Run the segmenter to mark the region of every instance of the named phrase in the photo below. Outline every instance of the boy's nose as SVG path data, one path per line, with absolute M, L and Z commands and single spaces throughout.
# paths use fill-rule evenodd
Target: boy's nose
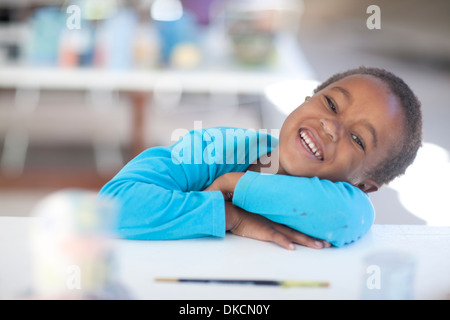
M 337 142 L 339 137 L 338 130 L 338 125 L 335 121 L 327 119 L 320 119 L 320 122 L 322 127 L 324 131 L 330 138 L 332 142 Z

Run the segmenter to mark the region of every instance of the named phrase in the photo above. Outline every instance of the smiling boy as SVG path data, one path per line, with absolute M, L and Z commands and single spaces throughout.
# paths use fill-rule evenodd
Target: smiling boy
M 381 80 L 368 75 L 351 75 L 335 82 L 318 92 L 311 98 L 307 98 L 306 102 L 289 115 L 283 125 L 280 137 L 280 162 L 283 174 L 310 177 L 315 176 L 333 181 L 346 181 L 358 187 L 365 192 L 376 191 L 381 186 L 369 172 L 396 150 L 396 146 L 405 139 L 403 129 L 405 120 L 402 108 L 396 96 L 392 94 Z
M 421 142 L 421 120 L 420 103 L 406 84 L 393 74 L 381 69 L 362 67 L 335 75 L 320 85 L 310 97 L 287 117 L 281 129 L 279 139 L 260 133 L 241 142 L 258 151 L 239 153 L 238 143 L 233 139 L 219 139 L 206 130 L 192 132 L 171 147 L 150 148 L 127 164 L 100 192 L 118 198 L 123 208 L 119 223 L 120 236 L 135 239 L 177 239 L 207 236 L 224 236 L 225 231 L 260 240 L 274 242 L 287 249 L 295 249 L 294 243 L 314 248 L 327 247 L 331 244 L 339 247 L 356 240 L 368 231 L 374 220 L 374 210 L 366 193 L 375 191 L 405 171 L 414 159 Z M 231 148 L 238 152 L 236 158 L 246 158 L 240 162 L 218 161 Z M 210 157 L 201 163 L 186 163 L 186 150 L 190 151 L 188 159 L 198 155 Z M 215 133 L 225 132 L 225 128 L 213 128 Z M 267 138 L 270 142 L 262 147 L 260 141 Z M 184 150 L 184 154 L 178 154 L 178 150 Z

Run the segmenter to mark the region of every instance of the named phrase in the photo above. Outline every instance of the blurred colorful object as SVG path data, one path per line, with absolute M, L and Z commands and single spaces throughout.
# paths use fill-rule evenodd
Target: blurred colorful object
M 82 9 L 83 14 L 83 18 L 87 20 L 100 20 L 105 19 L 109 17 L 116 12 L 118 5 L 118 0 L 107 0 L 109 1 L 101 0 L 85 0 L 80 2 Z
M 27 53 L 28 59 L 32 64 L 37 65 L 51 66 L 56 64 L 58 60 L 58 53 L 62 28 L 65 24 L 65 14 L 56 7 L 44 7 L 36 10 L 31 18 L 30 23 L 31 37 L 27 44 Z
M 153 20 L 158 21 L 175 21 L 180 19 L 183 15 L 183 6 L 179 0 L 155 0 L 152 4 L 150 13 Z
M 163 65 L 168 65 L 177 68 L 192 68 L 197 66 L 201 59 L 201 54 L 199 46 L 200 38 L 200 31 L 193 16 L 190 12 L 185 12 L 175 20 L 155 20 L 154 23 L 158 31 L 161 53 L 161 61 Z M 159 16 L 169 17 L 169 14 L 165 15 L 159 14 Z
M 275 46 L 276 38 L 280 33 L 296 31 L 293 25 L 291 16 L 295 13 L 297 21 L 301 5 L 301 1 L 283 0 L 268 0 L 264 1 L 250 0 L 233 0 L 226 6 L 225 15 L 227 32 L 231 43 L 234 58 L 241 63 L 249 65 L 260 65 L 271 64 L 276 58 L 276 53 Z
M 31 246 L 33 257 L 33 279 L 32 298 L 42 299 L 95 299 L 124 298 L 124 290 L 117 282 L 114 261 L 114 253 L 111 236 L 113 236 L 118 212 L 118 205 L 111 199 L 99 198 L 95 192 L 76 189 L 56 191 L 42 200 L 35 208 L 32 213 L 35 219 L 31 232 Z
M 286 26 L 293 20 L 290 16 L 298 17 L 295 0 L 263 1 L 241 0 L 153 0 L 142 4 L 121 2 L 117 0 L 80 0 L 78 1 L 66 1 L 60 6 L 39 7 L 35 9 L 29 24 L 29 40 L 25 41 L 28 51 L 28 62 L 33 65 L 39 65 L 69 67 L 90 67 L 120 70 L 128 70 L 136 68 L 147 68 L 170 67 L 177 69 L 191 69 L 211 61 L 219 65 L 225 60 L 242 63 L 246 65 L 267 65 L 275 62 L 277 37 L 287 30 Z M 222 59 L 210 49 L 221 41 L 223 49 L 216 50 L 228 59 Z
M 228 1 L 226 0 L 181 0 L 181 2 L 185 11 L 189 11 L 193 13 L 196 17 L 197 22 L 201 25 L 207 25 L 211 22 L 213 14 L 212 13 L 212 9 L 215 6 L 219 6 L 220 3 Z
M 138 29 L 138 18 L 136 12 L 130 9 L 123 9 L 116 12 L 108 19 L 103 20 L 98 30 L 97 49 L 103 53 L 103 61 L 99 62 L 105 67 L 111 69 L 129 69 L 133 67 L 134 60 L 134 53 L 135 35 Z

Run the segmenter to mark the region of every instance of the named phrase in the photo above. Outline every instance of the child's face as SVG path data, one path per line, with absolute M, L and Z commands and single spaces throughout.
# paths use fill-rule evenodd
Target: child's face
M 310 177 L 315 176 L 333 181 L 346 181 L 355 185 L 367 192 L 376 190 L 379 186 L 364 173 L 381 162 L 395 146 L 402 142 L 403 113 L 397 98 L 389 92 L 385 84 L 380 80 L 374 77 L 365 75 L 353 75 L 335 82 L 318 92 L 290 114 L 286 119 L 281 129 L 279 143 L 280 172 L 286 174 Z

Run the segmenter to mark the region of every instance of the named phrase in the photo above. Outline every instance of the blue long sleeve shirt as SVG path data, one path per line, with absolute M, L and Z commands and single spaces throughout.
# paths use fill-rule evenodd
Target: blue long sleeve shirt
M 273 150 L 278 145 L 278 140 L 268 134 L 251 130 L 235 128 L 222 127 L 190 131 L 174 144 L 167 147 L 156 147 L 145 150 L 121 169 L 117 175 L 100 190 L 100 195 L 113 196 L 119 203 L 121 208 L 118 223 L 118 233 L 122 238 L 149 240 L 180 239 L 210 236 L 225 237 L 225 201 L 220 191 L 203 191 L 218 177 L 229 172 L 246 172 L 239 181 L 234 191 L 233 200 L 234 204 L 250 212 L 258 213 L 276 222 L 281 223 L 316 238 L 323 239 L 338 247 L 357 240 L 369 230 L 374 221 L 374 209 L 367 194 L 346 182 L 334 182 L 312 178 L 265 174 L 247 171 L 248 166 L 262 156 Z

